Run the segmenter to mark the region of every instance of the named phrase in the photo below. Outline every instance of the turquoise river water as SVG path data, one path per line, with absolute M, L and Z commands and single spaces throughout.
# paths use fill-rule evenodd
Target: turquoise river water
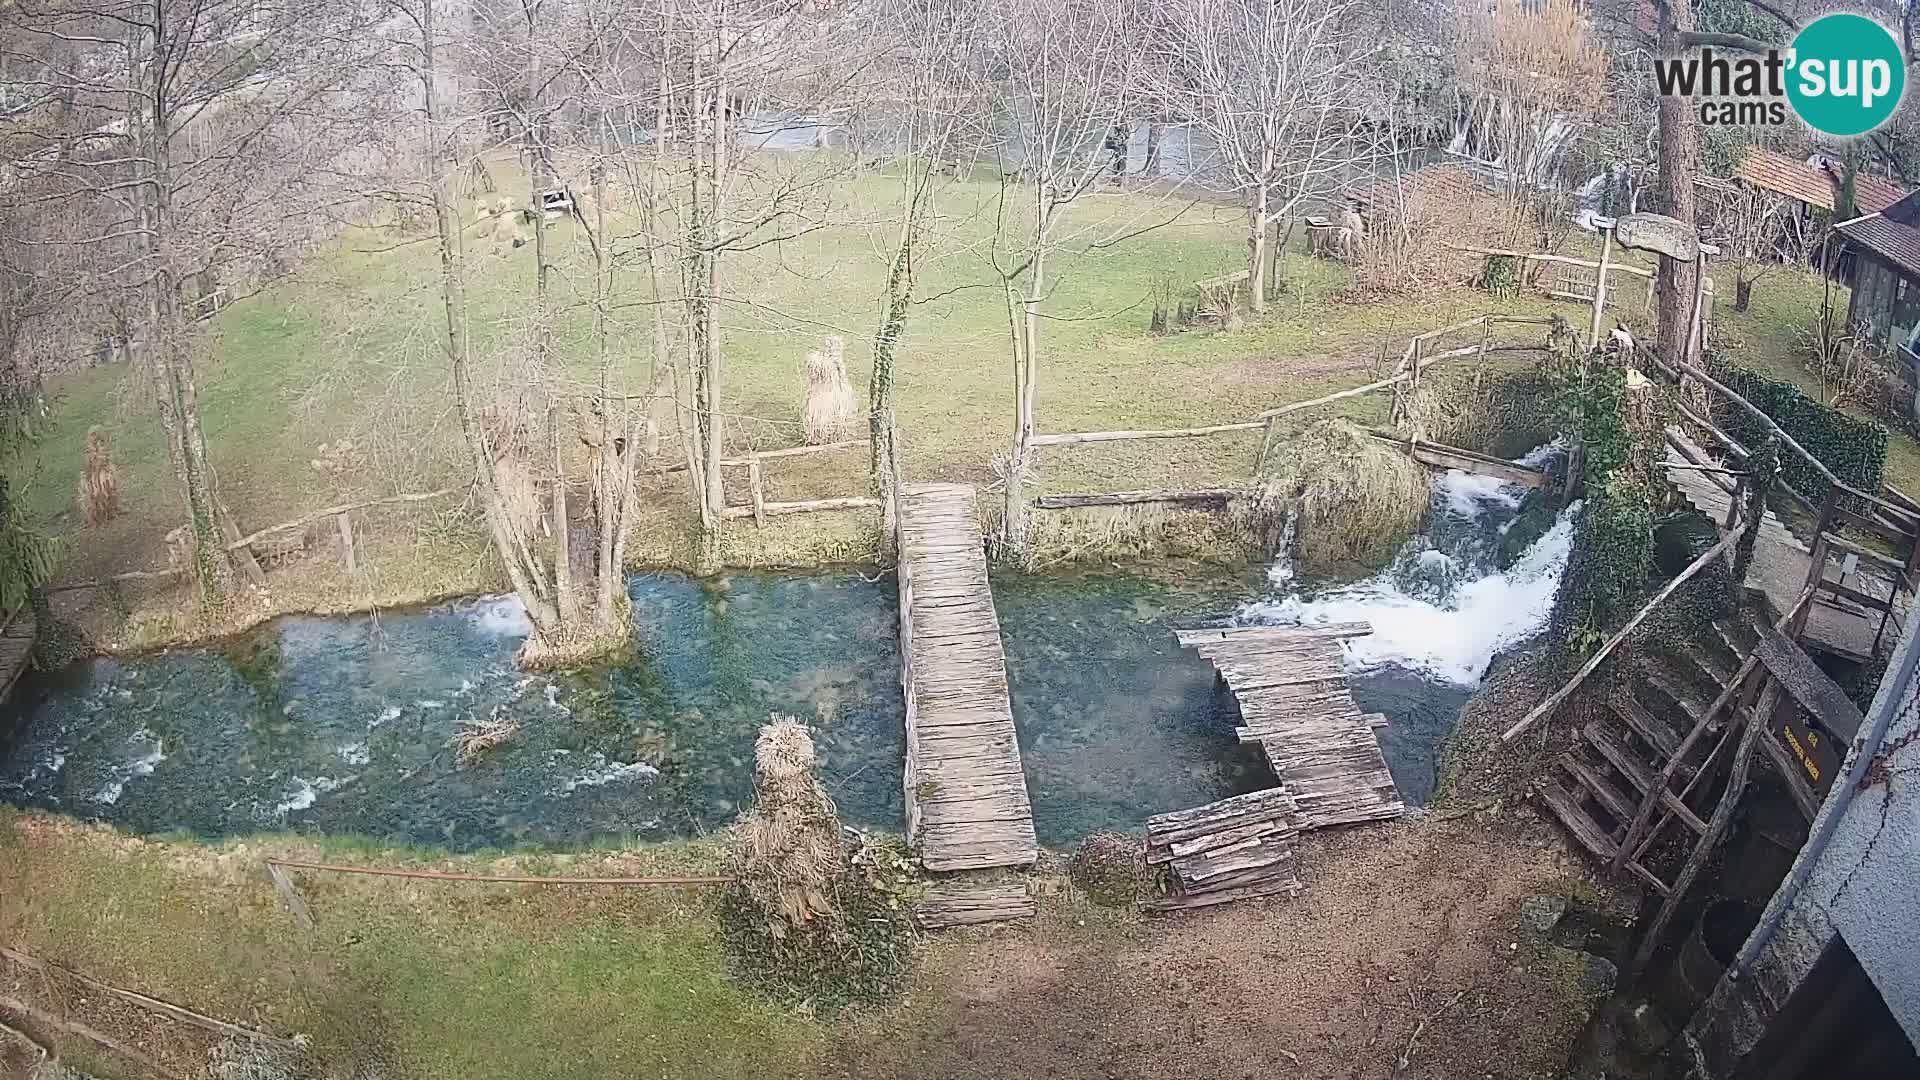
M 770 711 L 794 714 L 815 726 L 825 782 L 849 822 L 897 828 L 901 820 L 902 715 L 893 577 L 846 573 L 740 574 L 704 581 L 671 574 L 636 574 L 629 583 L 640 634 L 638 660 L 608 670 L 530 677 L 511 664 L 527 625 L 512 598 L 478 598 L 420 610 L 348 617 L 280 619 L 226 645 L 84 662 L 24 685 L 0 731 L 0 802 L 50 809 L 144 833 L 180 831 L 210 837 L 285 830 L 468 850 L 509 847 L 567 848 L 607 839 L 658 839 L 725 826 L 749 799 L 751 741 Z M 1135 827 L 1147 816 L 1271 784 L 1259 757 L 1233 740 L 1234 707 L 1206 662 L 1176 646 L 1172 630 L 1235 621 L 1308 622 L 1367 617 L 1378 631 L 1349 650 L 1353 685 L 1361 706 L 1391 716 L 1382 742 L 1404 794 L 1418 804 L 1432 792 L 1438 748 L 1494 653 L 1537 629 L 1564 558 L 1564 523 L 1507 572 L 1492 567 L 1498 538 L 1518 505 L 1517 494 L 1454 473 L 1437 481 L 1428 527 L 1383 573 L 1360 582 L 1298 583 L 1285 569 L 994 577 L 1023 757 L 1042 843 L 1061 847 L 1096 829 Z M 500 717 L 519 721 L 518 738 L 464 767 L 451 744 L 460 723 Z

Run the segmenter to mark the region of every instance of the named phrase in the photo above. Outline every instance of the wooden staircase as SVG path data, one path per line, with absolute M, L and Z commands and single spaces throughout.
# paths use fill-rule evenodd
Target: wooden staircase
M 1736 712 L 1735 692 L 1753 668 L 1758 632 L 1741 614 L 1719 620 L 1701 639 L 1683 648 L 1640 661 L 1630 680 L 1614 690 L 1602 709 L 1579 730 L 1577 745 L 1561 757 L 1538 791 L 1545 806 L 1584 848 L 1617 869 L 1621 868 L 1664 897 L 1672 894 L 1675 885 L 1649 864 L 1649 853 L 1665 830 L 1675 822 L 1687 831 L 1686 844 L 1696 844 L 1707 835 L 1712 808 L 1706 782 L 1728 749 L 1737 724 L 1726 723 Z M 1708 698 L 1699 687 L 1717 688 L 1716 696 Z

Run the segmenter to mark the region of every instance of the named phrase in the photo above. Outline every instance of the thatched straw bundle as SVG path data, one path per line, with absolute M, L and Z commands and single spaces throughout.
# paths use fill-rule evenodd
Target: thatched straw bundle
M 824 349 L 808 352 L 805 363 L 805 374 L 807 386 L 804 415 L 805 442 L 810 445 L 819 445 L 838 441 L 851 435 L 856 421 L 857 404 L 844 364 L 844 342 L 838 335 L 826 338 Z
M 753 809 L 742 818 L 739 828 L 738 878 L 754 902 L 769 917 L 768 930 L 777 940 L 790 928 L 802 928 L 834 915 L 834 883 L 846 868 L 839 821 L 833 803 L 815 776 L 816 753 L 809 730 L 793 717 L 775 714 L 761 731 L 755 745 L 755 800 Z
M 86 525 L 92 527 L 102 525 L 117 515 L 119 507 L 119 487 L 117 471 L 112 461 L 109 436 L 103 428 L 96 426 L 88 431 L 86 439 L 86 460 L 78 491 L 78 503 Z
M 1382 564 L 1417 527 L 1429 502 L 1429 483 L 1423 469 L 1397 448 L 1371 439 L 1364 431 L 1345 421 L 1328 419 L 1314 422 L 1268 454 L 1262 473 L 1252 480 L 1247 498 L 1237 503 L 1256 539 L 1272 550 L 1282 546 L 1290 531 L 1296 559 L 1311 574 Z

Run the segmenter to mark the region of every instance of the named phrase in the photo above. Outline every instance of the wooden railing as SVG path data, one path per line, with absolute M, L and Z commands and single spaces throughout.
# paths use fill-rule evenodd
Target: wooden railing
M 747 469 L 749 503 L 724 506 L 720 512 L 724 519 L 752 518 L 756 525 L 764 525 L 768 517 L 814 512 L 881 508 L 882 500 L 869 496 L 851 496 L 799 501 L 769 501 L 766 497 L 764 464 L 768 461 L 869 446 L 868 440 L 845 440 L 832 443 L 750 452 L 744 455 L 719 460 L 720 468 Z M 654 470 L 656 476 L 685 471 L 688 463 L 680 462 Z
M 1500 325 L 1552 325 L 1555 319 L 1549 316 L 1515 316 L 1486 314 L 1413 337 L 1392 374 L 1362 385 L 1265 410 L 1248 420 L 1184 428 L 1070 432 L 1032 435 L 1027 442 L 1031 447 L 1080 445 L 1096 443 L 1208 437 L 1261 430 L 1264 436 L 1254 469 L 1257 475 L 1271 446 L 1275 423 L 1286 416 L 1398 386 L 1416 389 L 1424 372 L 1441 362 L 1471 356 L 1485 357 L 1498 352 L 1542 352 L 1543 346 L 1493 345 L 1491 338 L 1493 327 Z M 1148 503 L 1202 503 L 1222 501 L 1230 492 L 1219 487 L 1181 491 L 1140 491 L 1040 497 L 1034 504 L 1038 509 L 1062 509 L 1085 506 Z M 1427 348 L 1444 337 L 1474 328 L 1481 329 L 1480 342 L 1428 354 Z M 1391 436 L 1376 432 L 1374 437 L 1392 440 Z

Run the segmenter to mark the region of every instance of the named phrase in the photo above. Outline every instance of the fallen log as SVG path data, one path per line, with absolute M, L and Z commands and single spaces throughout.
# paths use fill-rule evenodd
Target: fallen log
M 1222 504 L 1241 494 L 1240 490 L 1229 488 L 1209 488 L 1180 491 L 1130 491 L 1090 494 L 1074 494 L 1042 496 L 1035 501 L 1036 508 L 1050 510 L 1105 506 L 1163 503 L 1213 503 Z

